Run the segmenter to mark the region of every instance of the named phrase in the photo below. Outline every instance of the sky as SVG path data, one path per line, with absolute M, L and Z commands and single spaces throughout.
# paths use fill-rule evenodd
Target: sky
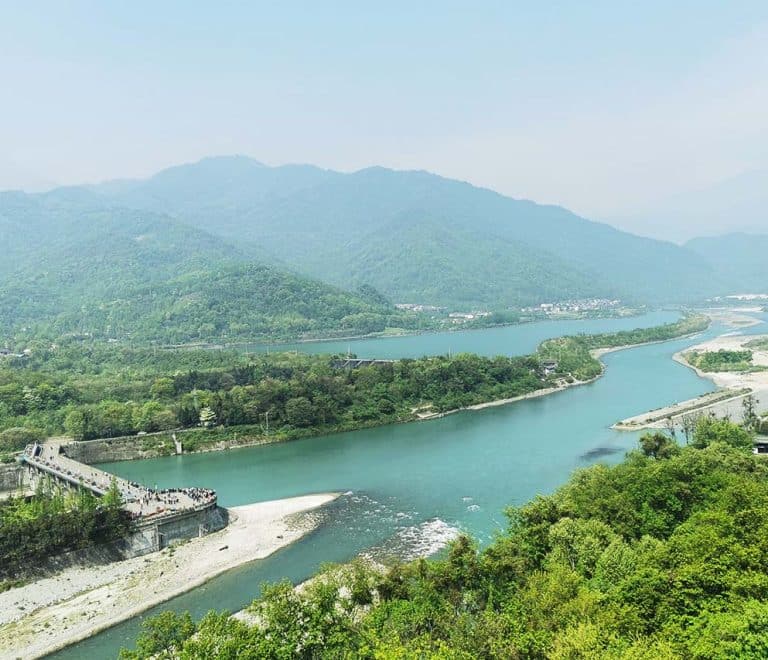
M 768 167 L 768 6 L 765 0 L 520 1 L 358 1 L 293 2 L 100 1 L 0 2 L 0 188 L 40 189 L 48 186 L 147 176 L 167 166 L 223 154 L 245 154 L 271 165 L 300 162 L 349 172 L 375 164 L 400 169 L 424 169 L 491 188 L 508 195 L 563 205 L 590 218 L 609 219 L 643 233 L 643 218 L 662 203 Z

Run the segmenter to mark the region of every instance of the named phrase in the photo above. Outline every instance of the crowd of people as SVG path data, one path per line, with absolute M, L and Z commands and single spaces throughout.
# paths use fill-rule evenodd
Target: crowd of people
M 42 465 L 53 472 L 69 478 L 69 480 L 105 494 L 115 482 L 125 507 L 133 519 L 144 518 L 176 511 L 182 511 L 216 503 L 216 492 L 212 489 L 193 487 L 174 489 L 165 489 L 149 488 L 137 482 L 118 479 L 105 472 L 77 462 L 62 455 L 58 447 L 51 447 L 35 444 L 26 448 L 24 454 L 30 463 Z
M 139 490 L 138 495 L 134 495 L 130 501 L 138 503 L 139 507 L 138 516 L 154 515 L 172 510 L 180 510 L 216 503 L 216 491 L 209 489 L 192 487 L 176 489 L 153 489 L 147 488 L 135 482 L 130 482 L 130 486 Z

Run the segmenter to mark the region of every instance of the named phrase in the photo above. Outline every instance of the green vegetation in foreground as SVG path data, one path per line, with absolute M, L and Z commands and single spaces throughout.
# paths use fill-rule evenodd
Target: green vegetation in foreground
M 269 421 L 269 440 L 279 440 L 416 419 L 417 412 L 442 412 L 480 403 L 532 393 L 561 381 L 597 377 L 602 365 L 589 352 L 594 348 L 666 339 L 703 329 L 707 325 L 704 317 L 688 317 L 678 322 L 655 328 L 592 336 L 580 336 L 544 342 L 535 356 L 486 358 L 468 354 L 404 360 L 351 370 L 335 368 L 332 357 L 287 353 L 248 356 L 232 351 L 156 351 L 101 345 L 86 347 L 76 342 L 34 351 L 31 357 L 0 362 L 0 451 L 13 452 L 39 437 L 65 433 L 81 440 L 186 429 L 183 440 L 187 452 L 224 441 L 255 441 L 266 438 Z M 136 437 L 143 450 L 170 451 L 172 444 L 163 435 Z M 553 373 L 544 373 L 541 362 L 554 358 L 559 364 Z
M 749 350 L 731 350 L 721 349 L 717 351 L 691 351 L 684 354 L 684 358 L 692 365 L 706 372 L 741 371 L 747 371 L 754 368 L 752 364 L 753 353 Z
M 509 528 L 483 551 L 467 536 L 457 539 L 442 559 L 419 561 L 376 570 L 357 561 L 345 571 L 331 570 L 298 593 L 289 582 L 269 586 L 248 609 L 257 623 L 253 626 L 212 611 L 195 625 L 187 614 L 167 612 L 146 622 L 135 651 L 123 651 L 122 658 L 365 658 L 388 659 L 425 658 L 674 659 L 725 660 L 768 657 L 768 461 L 751 453 L 751 434 L 727 420 L 700 419 L 691 446 L 681 447 L 663 433 L 647 434 L 620 465 L 598 465 L 578 471 L 557 493 L 507 511 Z
M 5 584 L 13 586 L 21 576 L 28 576 L 40 571 L 48 558 L 68 551 L 85 549 L 121 538 L 130 524 L 122 508 L 119 494 L 114 487 L 102 498 L 97 498 L 85 490 L 68 493 L 46 493 L 41 489 L 28 500 L 14 497 L 0 502 L 0 592 Z

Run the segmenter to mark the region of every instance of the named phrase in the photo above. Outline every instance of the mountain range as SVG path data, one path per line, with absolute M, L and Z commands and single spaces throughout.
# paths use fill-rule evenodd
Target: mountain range
M 640 237 L 582 218 L 563 208 L 508 198 L 492 191 L 421 171 L 398 171 L 374 167 L 347 174 L 305 165 L 270 167 L 244 156 L 212 158 L 167 169 L 150 178 L 63 188 L 40 194 L 0 193 L 0 234 L 5 258 L 0 262 L 0 319 L 9 329 L 50 327 L 54 332 L 90 332 L 103 336 L 126 335 L 141 339 L 185 341 L 363 332 L 393 327 L 418 327 L 422 320 L 394 308 L 393 302 L 423 303 L 457 310 L 506 308 L 572 298 L 611 297 L 634 303 L 688 303 L 750 287 L 762 287 L 768 275 L 760 257 L 768 238 L 736 235 L 723 239 L 698 239 L 683 245 Z
M 742 233 L 761 234 L 768 226 L 768 169 L 751 169 L 737 175 L 697 189 L 658 200 L 628 217 L 616 218 L 617 223 L 629 229 L 679 242 L 702 236 L 716 237 L 724 233 Z

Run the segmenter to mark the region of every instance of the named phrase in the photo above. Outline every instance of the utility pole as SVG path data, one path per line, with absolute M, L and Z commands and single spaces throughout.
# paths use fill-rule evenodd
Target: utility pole
M 266 411 L 265 413 L 266 429 L 266 434 L 268 437 L 269 433 L 269 411 Z

